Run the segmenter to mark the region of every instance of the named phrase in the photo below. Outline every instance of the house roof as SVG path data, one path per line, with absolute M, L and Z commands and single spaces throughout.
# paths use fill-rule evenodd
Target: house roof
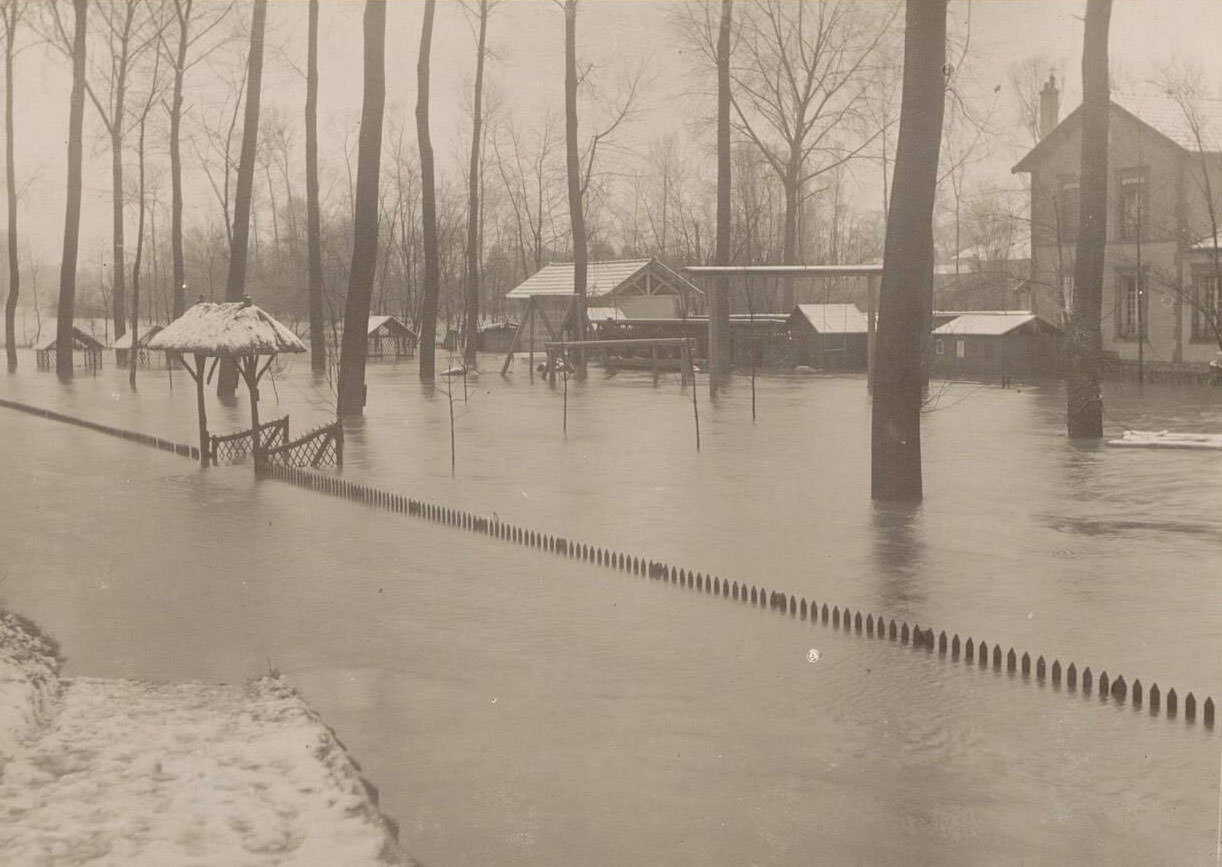
M 395 316 L 387 315 L 372 315 L 368 317 L 367 335 L 371 336 L 380 328 L 386 326 L 387 332 L 394 336 L 409 336 L 415 339 L 418 335 Z
M 1123 112 L 1160 135 L 1175 146 L 1190 152 L 1222 153 L 1222 100 L 1202 99 L 1190 108 L 1195 114 L 1201 138 L 1200 146 L 1184 106 L 1172 96 L 1113 93 L 1110 98 L 1113 111 Z M 1012 168 L 1013 173 L 1028 172 L 1050 144 L 1065 135 L 1078 124 L 1081 111 L 1080 104 Z
M 255 354 L 273 354 L 283 352 L 307 352 L 306 347 L 292 331 L 256 305 L 244 301 L 220 303 L 200 302 L 188 309 L 149 341 L 148 348 L 183 353 L 200 353 L 211 356 L 234 357 Z
M 587 307 L 587 318 L 591 321 L 602 321 L 613 320 L 611 321 L 625 320 L 628 318 L 622 311 L 615 307 Z
M 866 334 L 868 330 L 868 317 L 853 303 L 830 303 L 828 304 L 800 304 L 796 306 L 793 315 L 803 317 L 816 332 L 823 334 Z
M 75 348 L 96 349 L 101 349 L 105 348 L 103 343 L 90 334 L 74 325 L 72 330 Z M 56 348 L 57 338 L 56 331 L 52 329 L 51 334 L 32 346 L 37 351 L 44 351 Z
M 1055 327 L 1030 311 L 983 311 L 963 313 L 950 321 L 934 329 L 932 333 L 938 336 L 1002 336 L 1030 323 L 1037 322 L 1044 328 L 1055 330 Z
M 604 298 L 630 286 L 647 271 L 681 295 L 690 292 L 701 294 L 700 290 L 688 280 L 655 259 L 633 259 L 590 261 L 587 267 L 587 298 Z M 570 263 L 552 263 L 544 267 L 509 292 L 506 297 L 512 299 L 526 299 L 532 296 L 568 296 L 574 294 L 574 264 Z

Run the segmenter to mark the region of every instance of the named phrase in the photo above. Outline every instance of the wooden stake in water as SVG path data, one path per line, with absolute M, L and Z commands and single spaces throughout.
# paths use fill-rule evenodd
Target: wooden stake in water
M 562 370 L 563 384 L 563 432 L 567 435 L 567 363 L 562 360 L 563 366 Z
M 451 455 L 451 471 L 452 479 L 456 474 L 456 450 L 454 413 L 453 384 L 451 379 L 446 391 L 448 399 L 449 411 Z
M 700 452 L 700 434 L 696 379 L 692 349 L 690 343 L 684 344 L 684 349 L 686 356 L 686 366 L 690 376 L 691 391 L 695 428 L 696 451 Z

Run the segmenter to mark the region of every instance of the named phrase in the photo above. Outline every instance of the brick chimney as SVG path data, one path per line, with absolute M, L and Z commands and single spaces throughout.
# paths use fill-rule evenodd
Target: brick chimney
M 1050 73 L 1049 79 L 1044 85 L 1040 93 L 1039 116 L 1039 133 L 1041 139 L 1047 136 L 1057 125 L 1059 121 L 1059 91 L 1057 87 L 1054 73 Z

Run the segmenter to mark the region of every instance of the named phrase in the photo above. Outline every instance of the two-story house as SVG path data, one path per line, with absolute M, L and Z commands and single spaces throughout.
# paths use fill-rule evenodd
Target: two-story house
M 1144 334 L 1143 356 L 1149 362 L 1201 364 L 1214 358 L 1219 349 L 1217 330 L 1222 272 L 1222 252 L 1214 255 L 1214 224 L 1222 234 L 1222 103 L 1204 100 L 1191 105 L 1169 96 L 1132 96 L 1113 93 L 1109 122 L 1109 150 L 1107 238 L 1103 284 L 1102 331 L 1104 349 L 1127 361 L 1138 358 L 1138 334 Z M 1011 171 L 1030 174 L 1031 264 L 1032 309 L 1055 322 L 1055 315 L 1072 309 L 1074 264 L 1078 229 L 1078 182 L 1081 154 L 1081 108 L 1058 123 L 1058 90 L 1052 77 L 1041 92 L 1041 140 Z

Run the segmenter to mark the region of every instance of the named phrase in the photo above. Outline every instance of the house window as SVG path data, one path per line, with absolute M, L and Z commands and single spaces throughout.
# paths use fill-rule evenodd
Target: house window
M 956 358 L 966 358 L 966 341 L 962 338 L 956 339 Z
M 1192 340 L 1216 341 L 1215 326 L 1222 327 L 1222 281 L 1217 275 L 1197 272 L 1194 276 L 1194 283 L 1192 301 Z
M 1143 338 L 1149 333 L 1145 317 L 1147 310 L 1144 288 L 1135 272 L 1117 274 L 1115 279 L 1116 297 L 1116 337 L 1124 339 L 1133 339 L 1137 337 L 1140 321 Z
M 1118 173 L 1117 214 L 1117 236 L 1120 241 L 1133 241 L 1146 238 L 1149 233 L 1147 228 L 1148 218 L 1148 197 L 1145 173 L 1143 169 L 1129 169 Z
M 1074 274 L 1070 271 L 1067 273 L 1063 273 L 1061 277 L 1061 287 L 1064 310 L 1067 313 L 1072 313 L 1075 308 L 1075 287 Z
M 1058 240 L 1060 244 L 1070 243 L 1076 240 L 1079 228 L 1079 184 L 1077 180 L 1068 180 L 1061 183 L 1058 199 Z
M 944 355 L 944 341 L 941 337 L 935 340 L 935 354 L 939 356 Z

